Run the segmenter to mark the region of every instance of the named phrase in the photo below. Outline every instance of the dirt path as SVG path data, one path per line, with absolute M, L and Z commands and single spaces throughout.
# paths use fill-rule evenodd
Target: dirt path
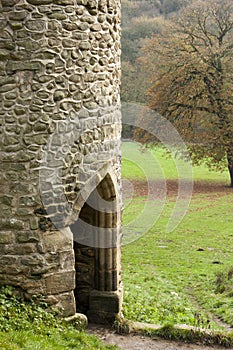
M 120 349 L 125 350 L 223 350 L 223 347 L 219 347 L 217 346 L 213 347 L 200 345 L 183 343 L 181 342 L 169 341 L 161 339 L 156 339 L 154 340 L 150 338 L 139 335 L 129 334 L 131 335 L 121 335 L 117 334 L 114 330 L 108 328 L 95 325 L 89 325 L 87 331 L 91 334 L 97 335 L 101 340 L 108 344 L 117 345 Z M 232 350 L 233 348 L 227 348 Z
M 230 187 L 221 183 L 215 182 L 217 183 L 205 181 L 197 181 L 199 182 L 194 182 L 193 187 L 193 194 L 205 194 L 207 198 L 209 194 L 210 195 L 216 195 L 216 197 L 223 196 L 226 194 L 233 193 L 233 189 Z M 155 199 L 159 199 L 161 196 L 164 197 L 164 185 L 166 188 L 166 197 L 173 197 L 177 196 L 178 192 L 178 180 L 168 180 L 164 183 L 158 180 L 150 180 L 150 185 L 153 190 Z M 144 196 L 148 195 L 148 181 L 133 180 L 127 181 L 129 180 L 123 180 L 123 192 L 126 198 L 133 195 L 133 197 Z

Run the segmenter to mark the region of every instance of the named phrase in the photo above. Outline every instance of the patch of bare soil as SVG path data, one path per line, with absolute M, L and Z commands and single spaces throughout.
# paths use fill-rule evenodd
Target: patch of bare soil
M 103 341 L 107 344 L 113 344 L 117 345 L 120 349 L 125 350 L 214 350 L 212 349 L 219 350 L 224 348 L 218 346 L 214 347 L 193 344 L 189 344 L 181 342 L 169 341 L 161 339 L 154 339 L 136 334 L 124 335 L 120 335 L 116 333 L 113 329 L 107 327 L 89 324 L 88 328 L 88 332 L 97 336 Z
M 132 180 L 130 181 L 123 182 L 123 188 L 125 197 L 131 196 L 135 197 L 142 196 L 149 196 L 155 199 L 170 197 L 176 197 L 178 193 L 178 180 L 170 180 L 162 181 L 156 180 L 148 181 Z M 203 181 L 199 181 L 193 183 L 193 194 L 203 194 L 210 195 L 223 196 L 226 194 L 233 193 L 233 188 L 230 187 L 222 183 Z M 183 181 L 181 185 L 183 191 L 185 196 L 185 191 L 190 191 L 192 184 L 187 182 Z

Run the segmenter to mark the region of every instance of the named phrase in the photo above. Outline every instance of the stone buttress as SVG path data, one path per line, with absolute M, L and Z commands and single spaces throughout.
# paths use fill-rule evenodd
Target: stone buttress
M 120 122 L 119 84 L 120 78 L 120 0 L 0 0 L 0 163 L 0 285 L 12 285 L 20 289 L 28 299 L 35 294 L 43 294 L 50 305 L 60 309 L 64 316 L 73 315 L 76 311 L 86 313 L 91 321 L 101 322 L 110 321 L 121 311 L 121 277 L 120 254 L 121 231 Z

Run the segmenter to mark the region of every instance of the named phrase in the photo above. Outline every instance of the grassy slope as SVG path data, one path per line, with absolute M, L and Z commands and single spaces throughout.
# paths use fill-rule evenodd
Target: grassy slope
M 233 324 L 231 293 L 233 289 L 233 282 L 227 281 L 227 287 L 224 293 L 217 293 L 216 286 L 216 274 L 225 271 L 231 267 L 233 241 L 232 222 L 232 213 L 233 195 L 228 193 L 219 196 L 214 193 L 208 193 L 208 197 L 204 194 L 197 194 L 193 195 L 188 213 L 178 227 L 171 233 L 166 233 L 166 226 L 174 204 L 174 197 L 168 200 L 159 219 L 150 231 L 132 243 L 123 247 L 123 269 L 125 296 L 124 307 L 125 316 L 131 319 L 154 323 L 181 323 L 218 328 L 209 311 L 220 317 L 228 323 Z M 134 157 L 137 152 L 133 143 L 123 144 L 123 175 L 128 178 L 140 178 L 140 173 L 137 162 L 135 165 Z M 223 186 L 228 183 L 228 172 L 222 174 L 211 172 L 203 166 L 194 170 L 196 181 L 221 182 Z M 129 222 L 142 211 L 145 204 L 142 198 L 134 198 L 127 206 L 124 215 L 124 221 Z M 168 178 L 175 177 L 174 165 L 170 159 L 163 159 L 161 150 L 156 151 L 156 156 Z M 148 167 L 148 159 L 144 156 L 146 162 Z M 124 161 L 124 153 L 128 160 Z

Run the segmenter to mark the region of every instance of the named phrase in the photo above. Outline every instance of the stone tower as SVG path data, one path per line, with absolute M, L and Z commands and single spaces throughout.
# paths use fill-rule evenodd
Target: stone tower
M 121 269 L 120 262 L 121 220 L 120 143 L 119 81 L 120 77 L 120 0 L 0 0 L 0 112 L 1 116 L 0 155 L 0 285 L 12 285 L 19 289 L 29 298 L 34 294 L 43 294 L 49 304 L 60 309 L 64 316 L 73 315 L 76 311 L 86 313 L 91 321 L 103 322 L 112 320 L 121 310 Z

